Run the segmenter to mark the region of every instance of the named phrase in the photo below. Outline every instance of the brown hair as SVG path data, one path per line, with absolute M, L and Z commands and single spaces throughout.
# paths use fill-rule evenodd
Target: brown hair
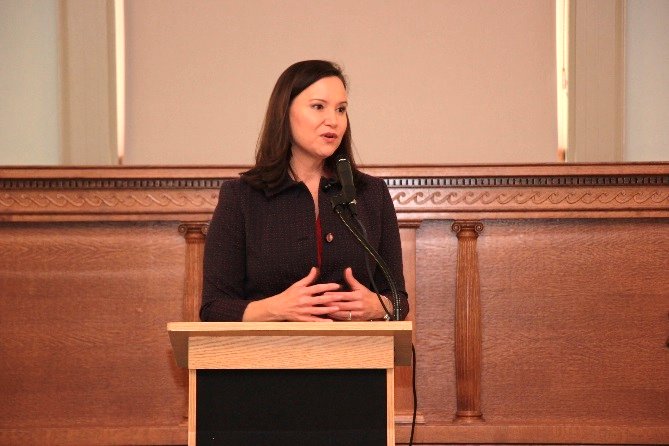
M 293 142 L 289 116 L 289 109 L 293 99 L 312 84 L 323 78 L 335 76 L 341 80 L 347 90 L 347 82 L 340 67 L 331 62 L 322 60 L 308 60 L 293 64 L 284 71 L 277 80 L 269 100 L 263 125 L 259 138 L 256 151 L 256 158 L 254 167 L 242 174 L 242 178 L 254 187 L 264 189 L 271 189 L 279 185 L 286 180 L 289 170 L 289 162 L 292 155 L 291 149 Z M 325 160 L 325 170 L 336 174 L 336 161 L 341 158 L 346 158 L 350 161 L 355 177 L 359 177 L 353 157 L 350 120 L 339 146 L 335 152 Z

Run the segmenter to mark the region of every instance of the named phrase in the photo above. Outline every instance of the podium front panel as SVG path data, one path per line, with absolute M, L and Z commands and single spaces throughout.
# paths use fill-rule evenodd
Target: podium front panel
M 373 369 L 323 370 L 292 369 L 288 370 L 197 370 L 197 403 L 196 437 L 198 446 L 213 445 L 259 445 L 276 446 L 290 445 L 317 446 L 334 445 L 387 446 L 387 429 L 388 423 L 386 370 Z

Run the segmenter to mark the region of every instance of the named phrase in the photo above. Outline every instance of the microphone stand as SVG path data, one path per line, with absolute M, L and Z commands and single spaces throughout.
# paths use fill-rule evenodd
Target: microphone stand
M 374 260 L 379 266 L 391 289 L 393 300 L 394 311 L 393 320 L 400 321 L 400 301 L 395 282 L 384 259 L 378 253 L 369 243 L 356 229 L 352 227 L 350 223 L 345 216 L 344 209 L 346 209 L 351 218 L 355 220 L 362 229 L 363 227 L 355 216 L 355 201 L 348 203 L 343 203 L 333 204 L 334 210 L 347 228 L 351 232 L 362 247 Z M 389 314 L 382 301 L 381 303 L 387 314 Z M 373 278 L 370 274 L 370 279 L 373 283 Z

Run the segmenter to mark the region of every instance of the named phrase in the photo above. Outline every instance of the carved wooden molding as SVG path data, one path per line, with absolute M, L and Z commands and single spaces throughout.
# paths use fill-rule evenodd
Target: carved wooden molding
M 607 212 L 607 217 L 669 217 L 669 163 L 612 165 L 471 166 L 367 168 L 363 170 L 385 178 L 400 220 L 408 224 L 432 218 L 472 219 L 507 218 L 524 213 L 523 217 L 593 217 L 597 213 Z M 216 207 L 220 185 L 244 169 L 222 168 L 38 168 L 0 170 L 0 220 L 11 214 L 12 219 L 47 220 L 57 215 L 67 216 L 71 219 L 94 219 L 93 214 L 117 215 L 116 219 L 141 219 L 199 221 L 206 220 Z
M 669 186 L 669 175 L 621 175 L 574 175 L 570 176 L 558 175 L 526 176 L 442 177 L 392 177 L 385 180 L 389 188 L 419 188 L 434 187 L 439 188 L 462 187 L 561 186 L 589 186 L 660 185 Z M 190 178 L 184 177 L 162 178 L 5 178 L 0 178 L 0 189 L 6 190 L 61 189 L 103 189 L 219 189 L 223 182 L 234 177 L 206 178 Z M 402 168 L 394 168 L 400 172 Z
M 72 189 L 78 190 L 83 189 L 108 190 L 129 189 L 220 189 L 221 185 L 230 178 L 176 178 L 119 178 L 83 179 L 50 178 L 34 179 L 30 178 L 24 179 L 0 179 L 0 189 L 14 190 L 55 189 L 67 190 Z
M 508 177 L 496 176 L 474 177 L 421 177 L 391 178 L 385 180 L 389 188 L 420 187 L 490 187 L 513 186 L 608 186 L 631 185 L 669 185 L 669 175 L 626 175 L 622 174 L 617 176 L 605 175 L 566 176 L 560 175 L 525 176 L 514 176 Z
M 153 193 L 142 190 L 137 190 L 130 192 L 89 192 L 84 190 L 74 192 L 54 190 L 56 191 L 36 192 L 4 193 L 0 194 L 0 206 L 5 208 L 32 209 L 64 208 L 78 209 L 93 209 L 100 211 L 105 209 L 126 208 L 139 208 L 143 209 L 176 207 L 181 208 L 187 207 L 198 208 L 214 208 L 219 194 L 206 191 L 190 191 L 186 190 L 169 192 L 159 191 Z
M 620 188 L 613 188 L 562 189 L 552 188 L 538 189 L 504 188 L 496 189 L 488 188 L 438 189 L 434 188 L 416 189 L 391 189 L 393 201 L 398 211 L 407 210 L 427 210 L 435 211 L 472 208 L 479 209 L 498 209 L 505 208 L 511 210 L 546 209 L 561 209 L 567 207 L 575 207 L 586 209 L 637 208 L 664 208 L 669 206 L 669 189 L 636 190 L 632 188 Z

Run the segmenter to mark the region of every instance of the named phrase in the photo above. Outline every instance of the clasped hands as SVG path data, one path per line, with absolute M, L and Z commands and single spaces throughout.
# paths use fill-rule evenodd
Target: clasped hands
M 376 294 L 356 280 L 350 267 L 344 270 L 344 277 L 351 291 L 342 291 L 340 285 L 335 283 L 313 284 L 318 276 L 318 269 L 313 266 L 308 275 L 296 282 L 280 294 L 258 301 L 249 304 L 243 318 L 244 321 L 315 321 L 365 321 L 384 318 L 385 312 Z M 392 312 L 392 307 L 387 309 Z

